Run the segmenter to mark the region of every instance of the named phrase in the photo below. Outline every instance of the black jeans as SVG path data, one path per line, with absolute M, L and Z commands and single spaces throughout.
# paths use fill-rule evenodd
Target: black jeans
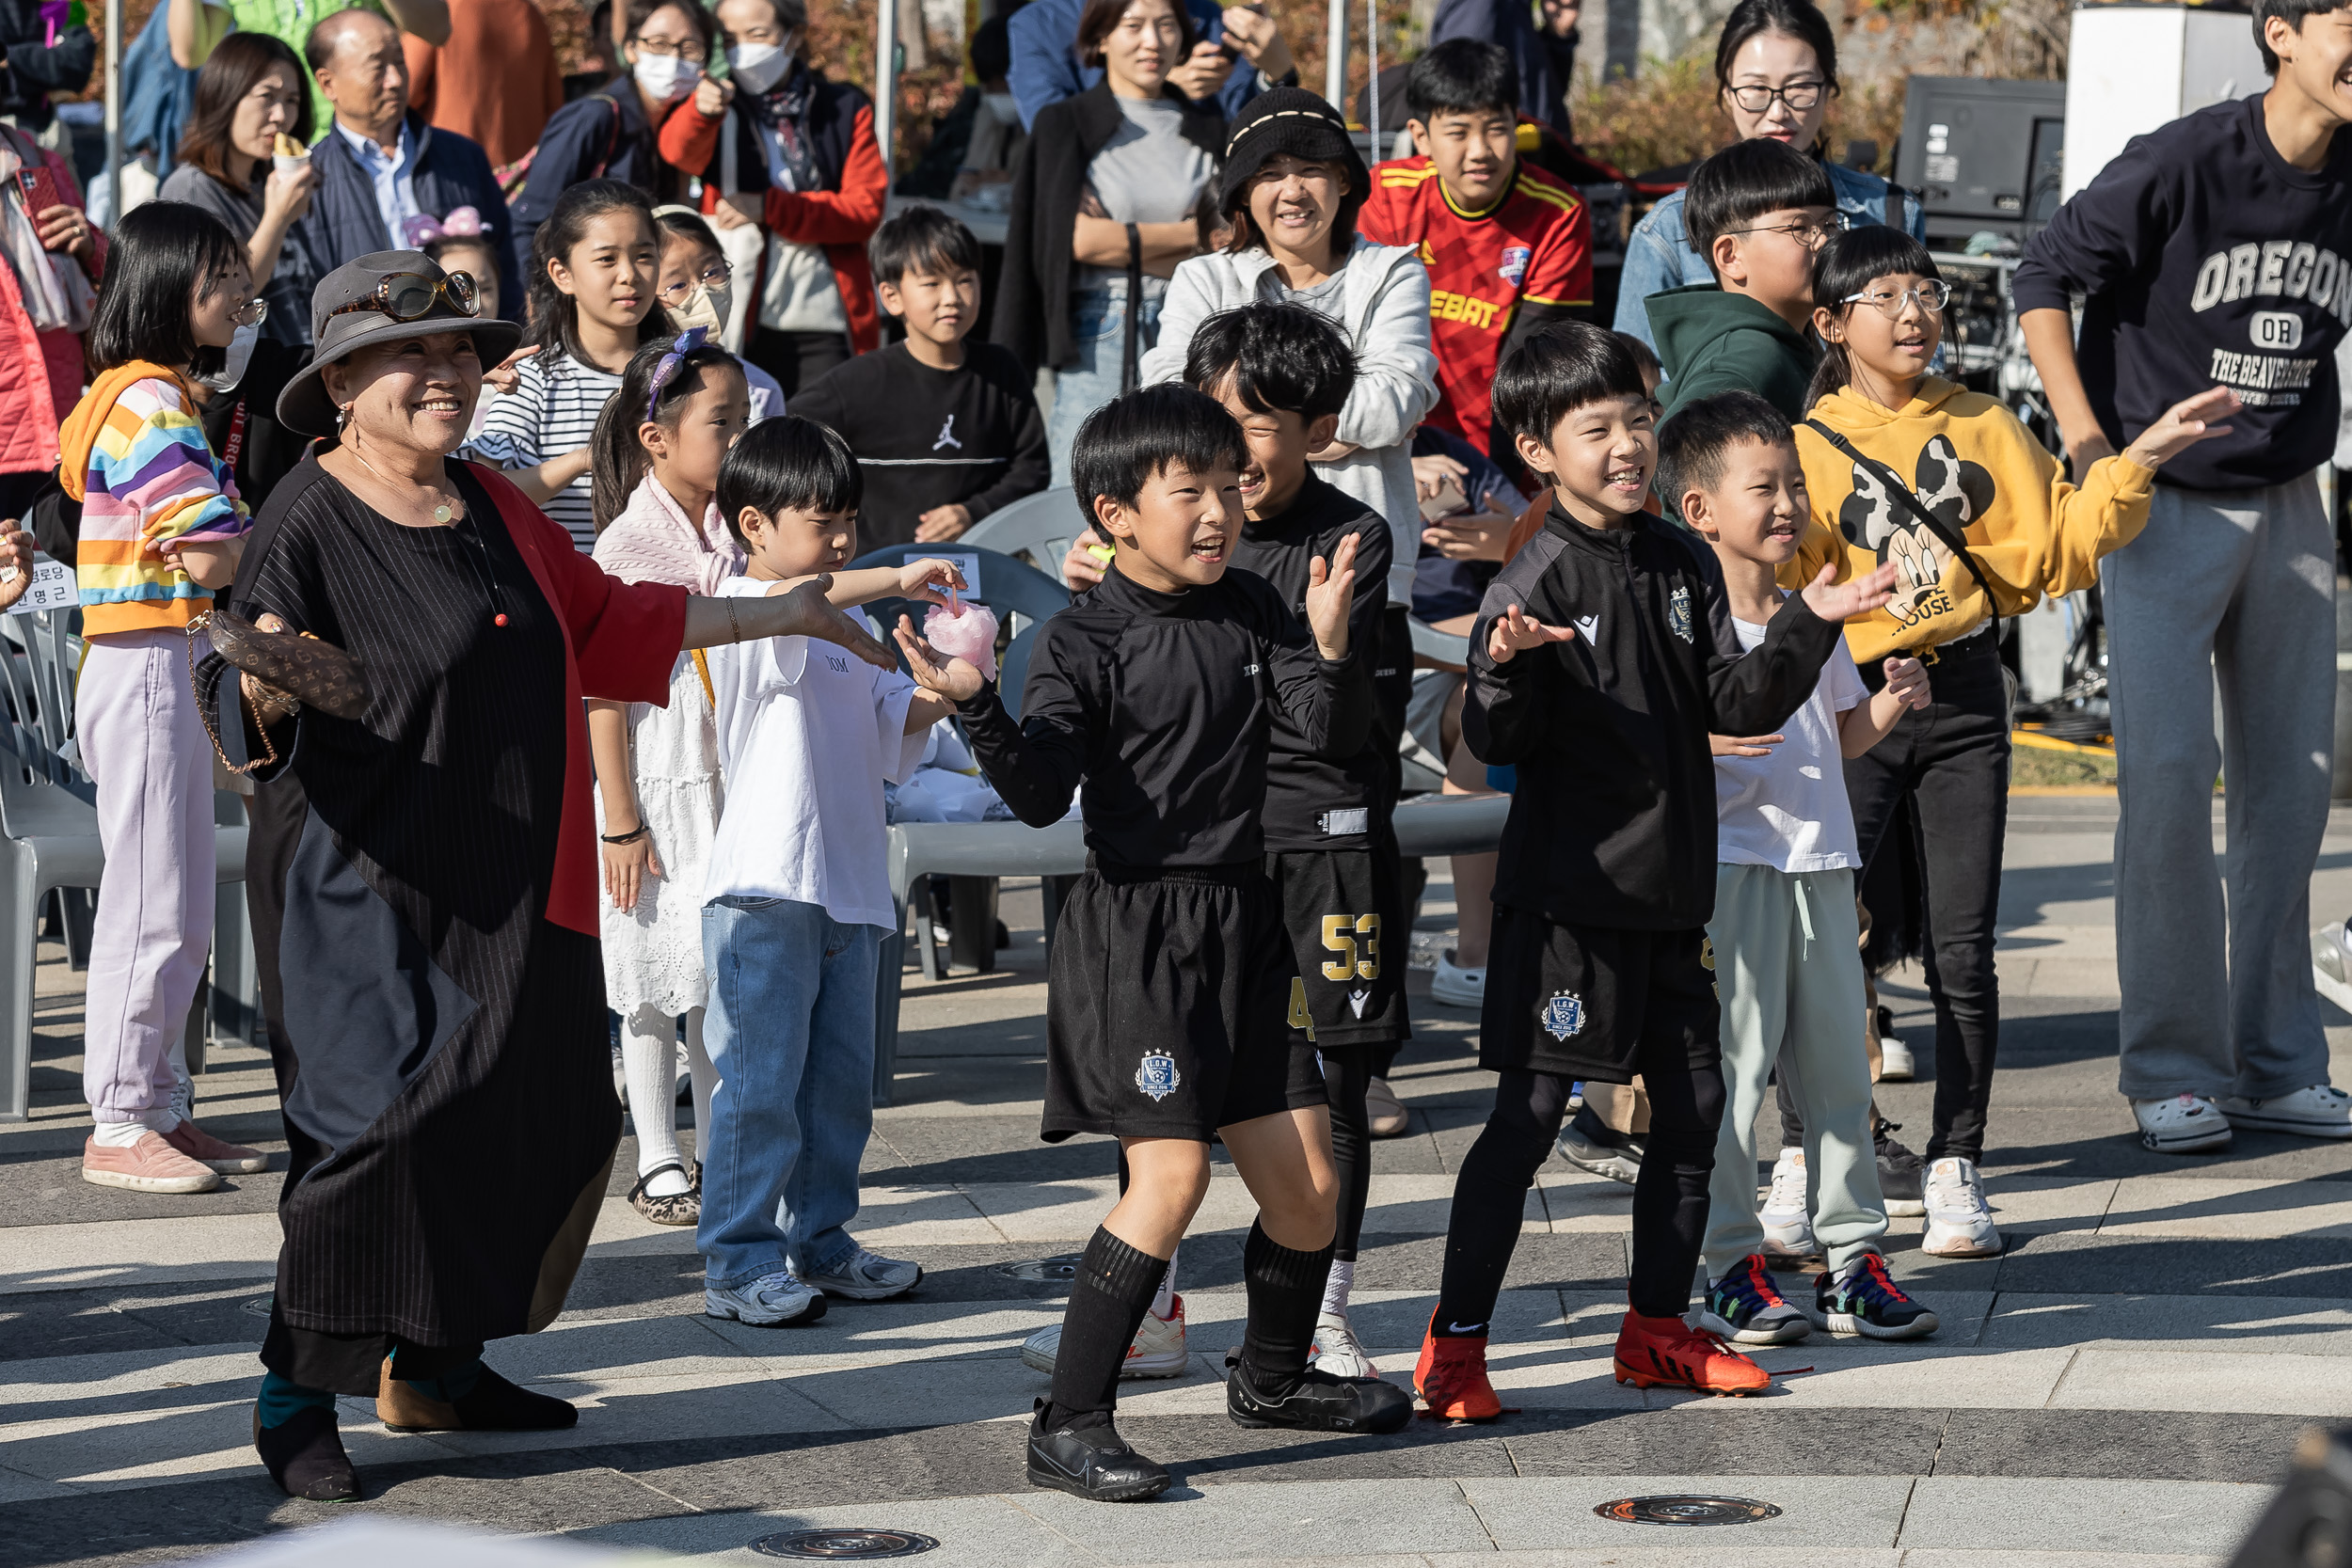
M 1980 634 L 1944 648 L 1929 671 L 1933 702 L 1928 709 L 1909 711 L 1880 744 L 1844 767 L 1861 852 L 1867 863 L 1878 853 L 1899 801 L 1909 797 L 1926 894 L 1929 943 L 1925 968 L 1936 1015 L 1934 1118 L 1926 1156 L 1980 1160 L 1998 1040 L 1999 1010 L 1994 955 L 2010 750 L 2006 684 L 1994 636 Z M 1784 1146 L 1800 1144 L 1803 1127 L 1783 1090 Z M 1884 684 L 1879 669 L 1862 671 L 1874 691 Z
M 1634 1311 L 1652 1317 L 1679 1316 L 1687 1309 L 1709 1210 L 1708 1185 L 1725 1095 L 1719 1065 L 1692 1069 L 1679 1040 L 1659 1039 L 1656 1051 L 1645 1038 L 1637 1063 L 1651 1099 L 1651 1132 L 1633 1196 L 1629 1301 Z M 1520 1069 L 1501 1072 L 1494 1112 L 1463 1162 L 1453 1201 L 1437 1323 L 1440 1333 L 1454 1325 L 1486 1334 L 1519 1233 L 1525 1196 L 1561 1131 L 1572 1085 L 1566 1076 Z

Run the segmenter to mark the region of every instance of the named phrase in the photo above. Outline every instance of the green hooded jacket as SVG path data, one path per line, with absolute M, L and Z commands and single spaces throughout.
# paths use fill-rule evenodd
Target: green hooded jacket
M 1819 356 L 1808 340 L 1756 300 L 1708 284 L 1680 287 L 1652 295 L 1645 302 L 1667 382 L 1661 388 L 1665 416 L 1695 399 L 1740 388 L 1764 397 L 1795 423 L 1806 413 L 1805 392 Z

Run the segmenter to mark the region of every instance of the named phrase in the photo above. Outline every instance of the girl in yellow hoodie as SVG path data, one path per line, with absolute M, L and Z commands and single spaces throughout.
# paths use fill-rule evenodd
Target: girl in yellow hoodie
M 1843 579 L 1891 562 L 1899 575 L 1893 600 L 1846 627 L 1850 649 L 1869 682 L 1891 654 L 1928 660 L 1932 705 L 1907 713 L 1883 743 L 1846 764 L 1848 792 L 1866 864 L 1906 800 L 1916 824 L 1935 962 L 1930 972 L 1936 1016 L 1936 1097 L 1924 1185 L 1928 1253 L 1983 1257 L 2001 1250 L 1978 1174 L 1997 1039 L 1998 1009 L 1994 954 L 2010 749 L 2007 690 L 1994 634 L 1996 619 L 2095 583 L 2099 559 L 2131 542 L 2147 521 L 2154 470 L 2169 458 L 2228 427 L 2209 424 L 2237 407 L 2235 396 L 2220 387 L 2177 404 L 2122 452 L 2093 464 L 2078 486 L 2002 403 L 1928 373 L 1941 339 L 1947 290 L 1927 249 L 1899 230 L 1873 226 L 1836 236 L 1813 261 L 1814 328 L 1825 347 L 1796 436 L 1814 517 L 1796 556 L 1780 573 L 1784 586 L 1800 587 L 1830 563 Z M 1909 1161 L 1881 1128 L 1881 1155 Z M 1802 1135 L 1785 1127 L 1784 1148 L 1797 1148 Z

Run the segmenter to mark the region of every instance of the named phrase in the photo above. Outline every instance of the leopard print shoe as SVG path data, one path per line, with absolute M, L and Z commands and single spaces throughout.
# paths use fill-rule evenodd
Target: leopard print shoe
M 701 1197 L 698 1171 L 691 1173 L 678 1161 L 666 1161 L 640 1178 L 628 1196 L 628 1202 L 651 1224 L 675 1227 L 692 1227 L 698 1224 Z M 658 1196 L 647 1194 L 647 1183 L 655 1177 L 670 1170 L 688 1176 L 692 1183 L 685 1193 Z

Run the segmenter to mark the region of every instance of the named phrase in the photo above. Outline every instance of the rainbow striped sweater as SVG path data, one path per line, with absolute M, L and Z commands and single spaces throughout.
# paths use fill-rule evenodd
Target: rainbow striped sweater
M 84 508 L 77 549 L 77 582 L 86 635 L 185 626 L 214 596 L 180 568 L 177 551 L 189 540 L 214 542 L 244 534 L 251 523 L 230 471 L 212 452 L 185 382 L 167 367 L 135 361 L 101 374 L 60 431 L 62 485 Z

